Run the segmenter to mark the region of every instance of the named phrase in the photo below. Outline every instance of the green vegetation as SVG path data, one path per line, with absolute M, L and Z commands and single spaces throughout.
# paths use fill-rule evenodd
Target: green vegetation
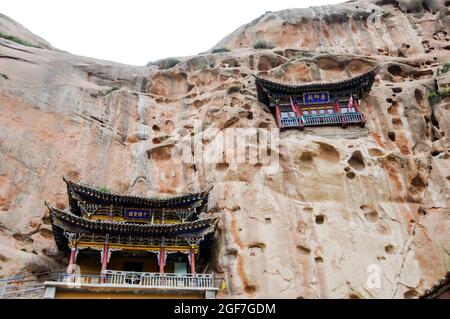
M 435 91 L 431 91 L 428 95 L 428 99 L 429 103 L 433 105 L 439 103 L 441 101 L 441 97 L 439 93 Z
M 438 103 L 443 99 L 450 97 L 450 88 L 446 88 L 441 91 L 442 92 L 436 91 L 431 91 L 428 95 L 428 100 L 431 105 L 434 105 Z
M 253 46 L 254 49 L 273 49 L 275 46 L 272 44 L 263 39 L 259 39 L 261 40 L 257 40 L 257 41 Z
M 178 59 L 174 58 L 166 58 L 168 59 L 164 59 L 156 61 L 151 61 L 146 64 L 146 66 L 154 65 L 159 67 L 160 70 L 169 69 L 181 62 Z
M 446 62 L 448 63 L 443 64 L 441 72 L 442 74 L 447 73 L 450 69 L 450 62 Z
M 159 68 L 162 69 L 169 69 L 173 67 L 179 63 L 181 62 L 177 59 L 173 58 L 169 58 L 162 60 L 158 61 Z
M 227 89 L 227 94 L 231 94 L 240 92 L 241 91 L 241 87 L 239 86 L 232 86 Z
M 0 33 L 0 38 L 1 38 L 12 41 L 25 46 L 33 47 L 37 48 L 41 48 L 42 47 L 33 44 L 27 41 L 14 36 L 8 35 L 1 32 Z
M 217 53 L 230 52 L 230 49 L 223 47 L 221 48 L 214 49 L 213 48 L 212 53 Z
M 105 186 L 100 186 L 98 190 L 101 192 L 106 193 L 111 193 L 111 190 Z
M 115 87 L 117 86 L 113 87 L 107 90 L 105 94 L 106 95 L 107 95 L 113 92 L 114 91 L 119 90 L 119 87 Z

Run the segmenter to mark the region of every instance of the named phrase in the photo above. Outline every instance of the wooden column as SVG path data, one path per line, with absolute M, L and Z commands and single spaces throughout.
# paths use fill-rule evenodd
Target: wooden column
M 361 110 L 358 103 L 356 99 L 353 99 L 353 102 L 355 109 L 356 112 L 361 112 Z
M 302 131 L 304 129 L 304 125 L 303 121 L 301 117 L 302 115 L 299 110 L 298 107 L 299 106 L 295 104 L 291 96 L 290 98 L 291 104 L 293 111 L 294 111 L 298 121 L 299 127 Z
M 72 244 L 71 252 L 70 254 L 68 270 L 68 274 L 72 274 L 74 271 L 74 267 L 76 263 L 77 247 L 77 243 L 75 240 Z
M 281 117 L 281 113 L 280 106 L 278 104 L 274 107 L 276 108 L 276 112 L 277 122 L 280 129 L 282 128 Z
M 160 248 L 159 259 L 159 272 L 162 274 L 164 274 L 164 267 L 165 251 L 164 247 L 162 247 Z
M 195 275 L 196 274 L 196 270 L 195 253 L 195 247 L 193 244 L 190 249 L 190 260 L 191 274 Z
M 164 274 L 165 260 L 165 237 L 162 237 L 161 240 L 159 256 L 159 272 L 162 274 Z
M 105 271 L 106 273 L 108 263 L 109 251 L 109 234 L 107 234 L 105 240 L 103 250 L 102 262 L 101 275 L 101 282 L 104 283 L 106 276 Z
M 336 103 L 334 109 L 335 107 L 335 112 L 338 113 L 342 112 L 341 111 L 340 108 L 340 104 L 338 100 L 339 99 L 336 99 Z
M 291 106 L 293 111 L 297 117 L 299 116 L 299 112 L 296 105 L 295 104 L 291 96 L 290 98 Z
M 361 113 L 361 119 L 360 126 L 363 127 L 364 127 L 366 122 L 364 114 L 362 113 L 360 107 L 356 99 L 354 99 L 354 104 L 356 112 L 357 112 Z

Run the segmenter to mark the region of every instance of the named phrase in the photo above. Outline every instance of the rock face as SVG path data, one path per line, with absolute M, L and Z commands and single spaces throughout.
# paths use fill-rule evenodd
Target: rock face
M 5 276 L 63 268 L 65 261 L 56 249 L 46 217 L 48 213 L 43 203 L 47 200 L 63 209 L 68 205 L 62 176 L 100 186 L 105 185 L 116 192 L 146 195 L 195 191 L 213 183 L 209 209 L 222 217 L 215 240 L 213 269 L 227 279 L 227 289 L 220 296 L 256 298 L 414 298 L 445 274 L 449 267 L 450 99 L 445 97 L 450 83 L 450 72 L 444 72 L 450 48 L 450 13 L 448 1 L 385 1 L 367 2 L 355 1 L 340 5 L 268 13 L 235 31 L 217 45 L 216 49 L 227 47 L 231 52 L 208 53 L 186 58 L 170 69 L 161 69 L 156 65 L 136 67 L 76 56 L 55 50 L 28 47 L 0 38 L 0 275 Z M 235 128 L 276 129 L 276 123 L 266 107 L 257 101 L 253 74 L 284 82 L 333 81 L 360 74 L 376 66 L 380 67 L 372 91 L 360 104 L 367 119 L 366 128 L 311 128 L 304 131 L 280 132 L 279 147 L 270 152 L 279 157 L 278 170 L 264 163 L 231 164 L 214 162 L 187 163 L 174 160 L 184 141 L 203 141 L 205 153 L 220 157 L 227 152 L 244 152 L 238 143 L 223 150 L 219 133 Z M 274 49 L 252 49 L 260 39 L 273 44 Z M 430 103 L 428 97 L 431 91 L 444 96 Z M 1 25 L 10 20 L 0 15 Z M 256 147 L 251 143 L 244 149 Z
M 43 48 L 50 50 L 55 50 L 48 42 L 32 33 L 21 25 L 15 21 L 8 17 L 0 13 L 0 31 L 1 37 L 13 37 L 21 40 L 27 44 L 33 46 Z

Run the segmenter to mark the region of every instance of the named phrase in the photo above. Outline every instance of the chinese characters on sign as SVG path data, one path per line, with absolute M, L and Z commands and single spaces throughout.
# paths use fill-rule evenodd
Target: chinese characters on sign
M 316 92 L 314 93 L 303 93 L 303 104 L 317 104 L 330 103 L 330 99 L 329 92 Z
M 125 219 L 138 220 L 145 220 L 150 219 L 151 215 L 151 214 L 150 210 L 142 209 L 125 208 L 124 213 L 124 217 Z

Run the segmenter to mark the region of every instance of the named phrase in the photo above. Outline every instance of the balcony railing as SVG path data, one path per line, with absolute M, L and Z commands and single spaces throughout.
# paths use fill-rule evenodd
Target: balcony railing
M 281 123 L 283 128 L 296 127 L 300 126 L 299 125 L 299 123 L 298 118 L 292 117 L 290 118 L 283 118 L 281 119 Z
M 164 273 L 136 272 L 107 270 L 103 276 L 99 275 L 81 275 L 75 274 L 71 275 L 67 274 L 62 274 L 59 279 L 60 282 L 77 285 L 85 285 L 85 284 L 102 286 L 107 285 L 128 287 L 133 286 L 137 288 L 185 288 L 208 289 L 216 289 L 220 287 L 222 280 L 221 278 L 216 278 L 211 274 L 186 274 Z
M 281 120 L 281 127 L 284 128 L 300 127 L 307 126 L 319 126 L 334 125 L 357 124 L 363 124 L 364 120 L 363 114 L 359 112 L 351 112 L 349 113 L 336 113 L 318 114 L 316 115 L 310 114 L 297 117 L 283 118 Z

